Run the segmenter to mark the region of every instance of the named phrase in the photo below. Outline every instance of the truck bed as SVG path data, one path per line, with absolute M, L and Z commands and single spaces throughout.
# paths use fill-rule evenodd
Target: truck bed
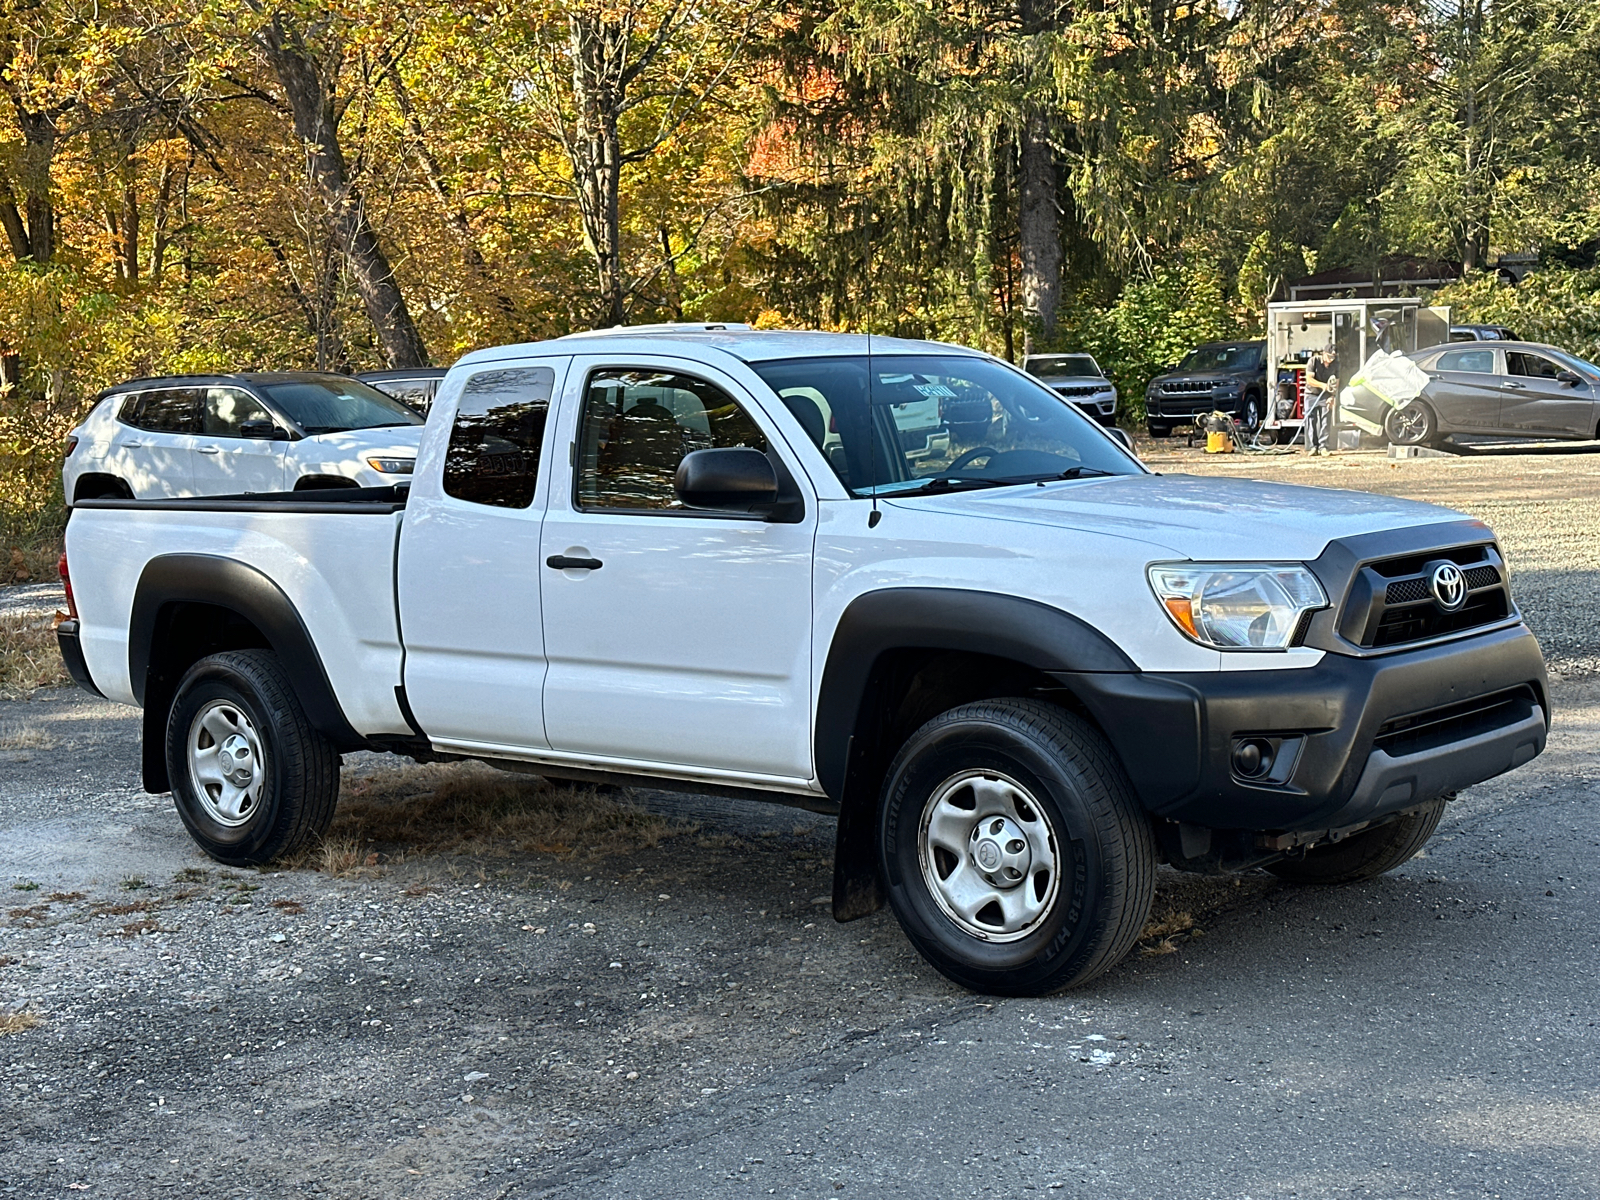
M 153 560 L 173 555 L 223 557 L 256 569 L 285 595 L 306 626 L 333 691 L 351 726 L 362 735 L 410 735 L 394 691 L 401 681 L 402 652 L 394 589 L 394 562 L 408 489 L 389 487 L 148 500 L 101 499 L 74 505 L 66 534 L 84 658 L 97 686 L 109 698 L 134 705 L 139 693 L 130 674 L 129 637 L 140 580 Z

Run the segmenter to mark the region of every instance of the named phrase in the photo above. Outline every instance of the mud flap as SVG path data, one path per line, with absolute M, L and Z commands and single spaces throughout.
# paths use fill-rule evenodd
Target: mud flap
M 847 750 L 847 769 L 837 828 L 833 896 L 833 916 L 842 923 L 870 915 L 886 905 L 887 892 L 879 866 L 877 819 L 878 798 L 872 785 L 872 775 L 857 748 L 856 739 L 851 736 Z

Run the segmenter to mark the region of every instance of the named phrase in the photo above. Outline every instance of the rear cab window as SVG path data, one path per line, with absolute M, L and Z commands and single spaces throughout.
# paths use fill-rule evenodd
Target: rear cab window
M 537 484 L 544 435 L 556 377 L 552 367 L 539 365 L 482 370 L 467 379 L 457 406 L 446 454 L 443 481 L 444 494 L 463 501 L 495 507 L 523 509 L 531 505 Z

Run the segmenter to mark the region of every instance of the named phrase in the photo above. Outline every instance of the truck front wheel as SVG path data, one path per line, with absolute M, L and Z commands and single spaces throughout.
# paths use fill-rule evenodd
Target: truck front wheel
M 1378 827 L 1355 834 L 1335 843 L 1310 847 L 1302 856 L 1284 859 L 1268 865 L 1265 869 L 1286 881 L 1304 884 L 1342 884 L 1369 880 L 1396 868 L 1412 858 L 1435 832 L 1451 794 L 1447 794 L 1416 810 Z
M 1150 911 L 1156 863 L 1152 831 L 1120 766 L 1097 729 L 1064 710 L 1028 699 L 1002 699 L 965 705 L 934 718 L 912 735 L 891 766 L 882 804 L 879 845 L 891 906 L 907 936 L 936 969 L 962 986 L 992 994 L 1040 995 L 1087 982 L 1114 966 L 1134 945 Z
M 180 682 L 167 723 L 166 758 L 176 808 L 193 839 L 213 859 L 232 866 L 260 865 L 295 850 L 327 831 L 339 790 L 339 756 L 331 742 L 311 725 L 277 656 L 266 650 L 242 650 L 211 655 L 194 664 Z

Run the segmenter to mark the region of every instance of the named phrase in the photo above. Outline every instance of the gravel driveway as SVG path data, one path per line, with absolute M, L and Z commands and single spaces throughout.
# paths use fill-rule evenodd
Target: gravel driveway
M 39 1196 L 945 1196 L 1044 1194 L 1090 1197 L 1600 1196 L 1600 972 L 1594 851 L 1600 844 L 1600 649 L 1586 621 L 1566 635 L 1562 615 L 1593 590 L 1599 464 L 1544 477 L 1547 462 L 1497 466 L 1343 461 L 1198 465 L 1418 495 L 1493 517 L 1513 559 L 1518 597 L 1564 669 L 1550 751 L 1526 769 L 1466 792 L 1421 858 L 1368 886 L 1296 890 L 1263 875 L 1203 880 L 1161 871 L 1157 918 L 1143 951 L 1088 989 L 1045 1000 L 999 1001 L 955 990 L 921 964 L 887 912 L 843 927 L 829 917 L 832 821 L 781 807 L 649 793 L 583 797 L 474 766 L 400 769 L 369 754 L 348 757 L 344 820 L 404 812 L 388 824 L 344 824 L 324 859 L 266 872 L 225 871 L 197 854 L 165 799 L 139 791 L 136 713 L 67 689 L 0 704 L 0 1014 L 12 1014 L 0 1056 L 0 1195 Z M 471 824 L 472 796 L 521 816 Z

